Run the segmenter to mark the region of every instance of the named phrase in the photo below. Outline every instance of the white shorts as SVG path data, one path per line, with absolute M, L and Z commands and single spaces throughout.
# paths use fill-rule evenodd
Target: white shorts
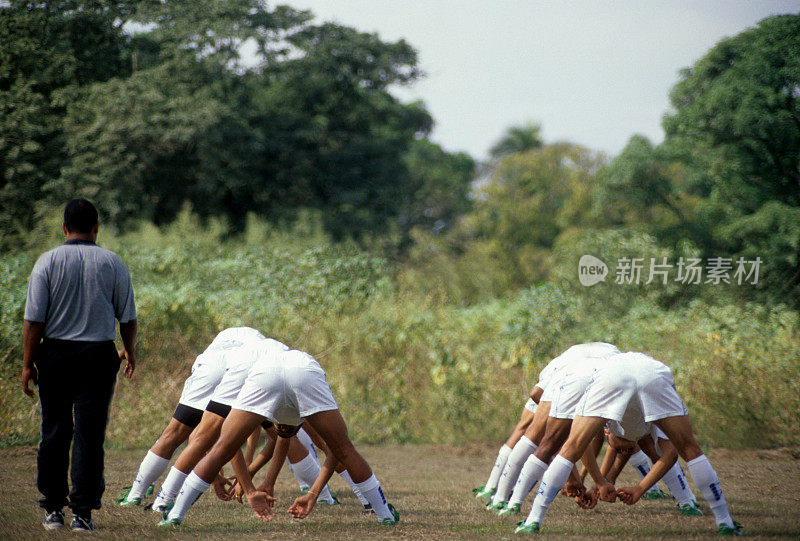
M 287 351 L 288 347 L 277 341 L 270 339 L 265 339 L 227 351 L 227 364 L 225 373 L 214 392 L 210 400 L 228 406 L 233 406 L 252 366 L 260 356 L 275 351 Z
M 579 369 L 566 369 L 561 371 L 559 381 L 549 386 L 551 392 L 549 397 L 551 404 L 549 417 L 564 419 L 574 419 L 577 408 L 584 394 L 592 380 L 593 372 L 593 368 L 583 369 Z M 546 397 L 543 395 L 540 401 L 544 401 Z
M 310 355 L 296 350 L 260 358 L 253 366 L 232 408 L 251 412 L 265 417 L 276 424 L 299 425 L 303 418 L 318 412 L 338 409 L 323 369 Z
M 214 351 L 199 355 L 193 365 L 191 374 L 185 381 L 182 394 L 178 403 L 200 410 L 204 410 L 225 373 L 226 361 L 224 352 Z
M 219 333 L 205 351 L 206 353 L 217 350 L 226 349 L 233 349 L 260 340 L 267 340 L 258 330 L 247 327 L 234 327 L 225 329 Z
M 554 387 L 558 387 L 567 370 L 589 359 L 595 359 L 600 360 L 619 353 L 618 349 L 611 344 L 600 342 L 592 342 L 594 343 L 579 344 L 571 347 L 554 359 L 540 372 L 538 386 L 544 390 L 540 401 L 547 401 L 552 402 L 555 391 Z
M 532 413 L 535 413 L 538 405 L 537 404 L 534 400 L 529 398 L 525 404 L 524 408 Z
M 609 358 L 607 364 L 596 371 L 592 383 L 587 390 L 578 408 L 578 415 L 604 418 L 617 421 L 622 420 L 631 402 L 636 401 L 629 407 L 639 407 L 645 423 L 664 418 L 687 415 L 688 411 L 676 391 L 673 377 L 669 367 L 642 353 L 629 352 Z

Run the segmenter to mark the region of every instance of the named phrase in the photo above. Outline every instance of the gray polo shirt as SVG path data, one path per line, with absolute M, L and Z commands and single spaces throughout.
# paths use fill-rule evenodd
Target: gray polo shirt
M 70 241 L 45 253 L 37 260 L 30 277 L 24 318 L 31 322 L 45 322 L 44 337 L 56 339 L 80 341 L 106 341 L 115 339 L 115 319 L 123 323 L 136 319 L 134 296 L 129 273 L 126 267 L 116 254 L 89 241 Z

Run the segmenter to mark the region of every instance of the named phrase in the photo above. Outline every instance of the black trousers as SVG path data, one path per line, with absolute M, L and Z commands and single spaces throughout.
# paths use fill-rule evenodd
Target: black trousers
M 87 517 L 93 509 L 99 509 L 105 486 L 103 474 L 104 466 L 104 453 L 103 446 L 110 405 L 120 361 L 113 342 L 82 342 L 45 339 L 37 348 L 34 361 L 39 374 L 39 394 L 42 418 L 41 435 L 37 459 L 37 487 L 43 496 L 38 504 L 49 512 L 60 509 L 68 503 L 73 512 Z M 70 476 L 73 485 L 67 501 L 68 489 L 67 476 L 70 465 L 70 445 L 72 449 Z

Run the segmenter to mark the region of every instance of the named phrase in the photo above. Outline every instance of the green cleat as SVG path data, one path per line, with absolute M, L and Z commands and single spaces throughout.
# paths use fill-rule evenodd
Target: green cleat
M 169 519 L 165 518 L 158 523 L 158 527 L 163 528 L 176 528 L 180 526 L 182 521 L 176 518 L 174 519 Z
M 494 489 L 488 489 L 485 487 L 481 487 L 477 494 L 474 490 L 473 493 L 477 499 L 484 499 L 488 503 L 490 502 L 496 492 L 496 488 Z
M 150 496 L 154 494 L 155 490 L 155 484 L 153 483 L 149 485 L 146 491 L 145 496 Z
M 526 525 L 524 521 L 518 523 L 514 533 L 539 533 L 540 529 L 540 525 L 537 521 L 530 524 Z
M 485 485 L 480 485 L 482 486 L 472 489 L 472 493 L 473 497 L 478 497 L 478 495 L 482 493 L 485 489 Z
M 324 499 L 319 500 L 318 498 L 317 503 L 323 505 L 328 505 L 330 506 L 339 505 L 340 503 L 335 492 L 331 491 L 330 490 L 332 498 L 332 502 Z
M 504 510 L 508 502 L 506 501 L 500 501 L 496 503 L 494 503 L 490 502 L 486 507 L 487 510 L 496 511 L 498 512 Z
M 308 493 L 309 489 L 309 487 L 302 487 L 300 490 L 301 495 L 304 495 Z
M 389 504 L 388 503 L 388 507 L 392 514 L 394 518 L 393 519 L 389 518 L 384 518 L 380 523 L 381 525 L 394 526 L 399 522 L 400 517 L 399 512 L 395 509 L 393 505 Z
M 120 495 L 116 500 L 116 505 L 124 507 L 139 506 L 141 503 L 141 498 L 133 498 L 132 500 L 128 500 L 128 496 L 132 487 L 129 486 L 124 488 Z
M 656 488 L 647 492 L 642 496 L 642 499 L 647 500 L 655 500 L 671 498 L 671 496 L 663 491 L 659 488 Z
M 718 534 L 726 536 L 742 536 L 742 527 L 739 522 L 733 521 L 733 527 L 726 526 L 725 524 L 718 524 Z
M 704 514 L 696 502 L 692 502 L 681 505 L 679 504 L 677 507 L 681 514 L 688 516 L 703 516 Z
M 513 504 L 513 505 L 505 507 L 497 512 L 499 516 L 509 516 L 516 515 L 520 514 L 521 506 L 520 504 Z

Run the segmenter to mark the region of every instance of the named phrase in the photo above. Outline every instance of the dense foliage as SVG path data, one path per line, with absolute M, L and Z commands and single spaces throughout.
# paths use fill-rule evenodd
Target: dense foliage
M 543 140 L 538 124 L 514 126 L 494 145 L 490 162 L 478 164 L 467 154 L 448 152 L 426 138 L 433 121 L 422 103 L 400 103 L 389 90 L 420 77 L 414 48 L 336 24 L 315 24 L 310 13 L 250 0 L 205 0 L 193 3 L 78 1 L 37 3 L 12 1 L 0 6 L 0 397 L 0 442 L 36 441 L 36 407 L 18 389 L 21 325 L 27 276 L 37 255 L 60 241 L 58 211 L 66 198 L 82 194 L 95 200 L 103 213 L 100 243 L 117 251 L 132 269 L 139 309 L 141 364 L 135 381 L 118 385 L 110 436 L 116 444 L 150 444 L 171 412 L 194 357 L 222 327 L 247 324 L 319 357 L 356 438 L 371 441 L 455 441 L 504 438 L 538 372 L 551 357 L 575 342 L 607 339 L 624 349 L 644 351 L 671 365 L 702 441 L 732 447 L 799 445 L 800 375 L 800 15 L 777 16 L 720 43 L 679 76 L 664 123 L 667 138 L 657 145 L 636 134 L 614 159 L 578 145 Z M 606 268 L 591 286 L 581 281 L 579 264 L 588 254 Z M 243 47 L 255 50 L 255 63 L 244 62 Z

